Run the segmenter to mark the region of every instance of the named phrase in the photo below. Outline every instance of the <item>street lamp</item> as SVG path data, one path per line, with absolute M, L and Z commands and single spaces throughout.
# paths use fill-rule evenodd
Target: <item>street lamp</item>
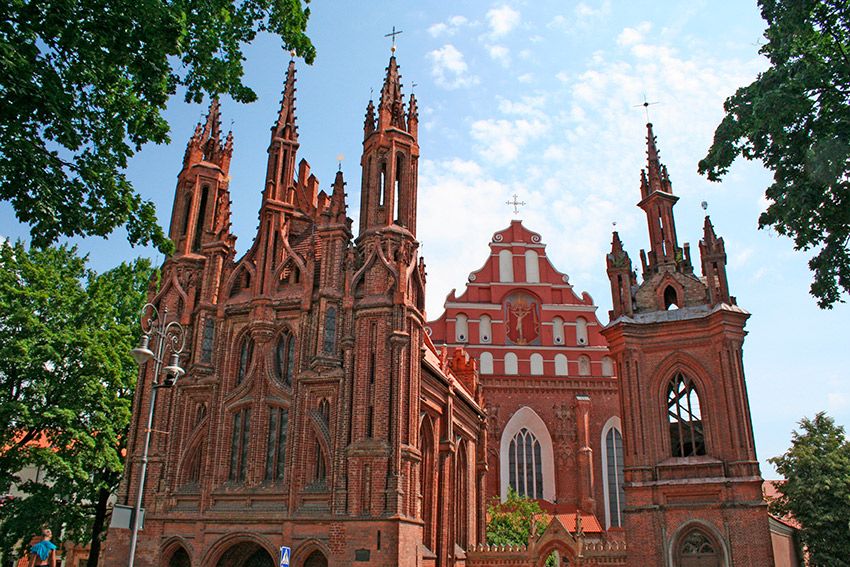
M 150 404 L 141 463 L 140 479 L 134 508 L 128 567 L 133 567 L 135 558 L 146 473 L 155 406 L 158 388 L 172 387 L 185 371 L 179 364 L 179 357 L 185 346 L 185 330 L 177 321 L 168 322 L 168 310 L 164 309 L 162 318 L 154 305 L 148 303 L 142 309 L 142 328 L 143 334 L 137 347 L 130 352 L 139 366 L 144 366 L 150 359 L 155 362 Z M 168 366 L 164 366 L 166 351 L 171 351 Z M 151 350 L 151 341 L 153 341 L 153 350 Z M 158 380 L 162 374 L 162 382 Z

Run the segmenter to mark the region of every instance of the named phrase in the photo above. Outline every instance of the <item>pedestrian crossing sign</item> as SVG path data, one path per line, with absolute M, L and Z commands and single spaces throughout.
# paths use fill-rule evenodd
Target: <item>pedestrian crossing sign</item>
M 280 548 L 280 560 L 279 567 L 290 567 L 290 559 L 291 551 L 290 547 L 282 546 Z

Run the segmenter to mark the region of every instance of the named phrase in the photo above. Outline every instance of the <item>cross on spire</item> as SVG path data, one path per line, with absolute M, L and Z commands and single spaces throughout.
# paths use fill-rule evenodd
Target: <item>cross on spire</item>
M 659 104 L 657 101 L 653 102 L 648 102 L 645 92 L 642 99 L 644 99 L 642 103 L 637 105 L 633 105 L 633 107 L 643 107 L 646 115 L 646 120 L 648 124 L 650 122 L 649 115 L 649 106 Z
M 518 200 L 518 195 L 514 194 L 512 200 L 506 201 L 505 205 L 506 204 L 515 208 L 513 212 L 515 215 L 519 214 L 519 206 L 525 206 L 526 202 Z
M 393 53 L 395 52 L 396 48 L 396 36 L 404 32 L 402 30 L 396 31 L 396 29 L 394 25 L 391 33 L 385 34 L 384 38 L 385 37 L 391 37 L 392 39 L 392 45 L 391 49 Z

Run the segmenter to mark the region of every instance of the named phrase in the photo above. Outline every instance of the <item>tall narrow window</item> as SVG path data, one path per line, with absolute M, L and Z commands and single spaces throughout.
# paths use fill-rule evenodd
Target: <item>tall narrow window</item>
M 266 460 L 265 471 L 265 480 L 270 481 L 283 480 L 285 472 L 285 461 L 286 441 L 288 429 L 288 410 L 283 408 L 273 407 L 270 410 Z
M 323 346 L 323 352 L 327 354 L 334 354 L 336 350 L 337 311 L 335 306 L 332 305 L 327 308 L 325 315 Z
M 576 338 L 578 346 L 584 346 L 588 344 L 588 334 L 587 327 L 588 323 L 586 319 L 582 317 L 578 317 L 576 320 Z
M 672 457 L 686 457 L 706 454 L 703 423 L 702 422 L 699 396 L 693 382 L 683 374 L 677 374 L 671 382 L 668 391 L 668 414 Z
M 277 378 L 282 382 L 288 386 L 292 384 L 294 365 L 296 339 L 290 332 L 284 332 L 279 336 L 275 351 L 275 370 Z
M 466 443 L 460 442 L 456 456 L 456 482 L 455 493 L 457 509 L 455 515 L 455 526 L 456 544 L 462 549 L 466 549 L 467 545 L 467 533 L 469 521 L 468 514 L 468 504 L 470 496 L 469 476 L 467 460 Z
M 518 362 L 517 355 L 511 352 L 505 354 L 504 363 L 504 373 L 507 375 L 516 375 L 518 372 Z
M 182 235 L 185 236 L 188 231 L 191 212 L 192 204 L 192 198 L 191 194 L 187 194 L 185 199 L 184 210 L 184 214 L 182 228 Z
M 244 380 L 249 370 L 252 361 L 254 344 L 252 339 L 248 336 L 245 336 L 242 341 L 240 352 L 236 383 L 239 384 Z
M 317 439 L 315 444 L 316 458 L 314 480 L 318 483 L 322 483 L 326 480 L 327 472 L 327 468 L 324 454 L 321 446 Z
M 537 252 L 533 250 L 527 250 L 525 254 L 526 281 L 530 283 L 540 283 L 539 266 L 539 258 Z
M 611 418 L 614 422 L 603 436 L 603 459 L 604 463 L 603 474 L 603 485 L 606 508 L 606 527 L 622 527 L 622 512 L 625 502 L 625 496 L 623 486 L 623 451 L 622 436 L 616 425 L 616 418 Z
M 395 167 L 394 198 L 394 214 L 393 218 L 396 223 L 403 226 L 403 222 L 401 222 L 400 213 L 401 210 L 400 205 L 402 190 L 403 157 L 401 153 L 397 154 Z
M 489 352 L 482 352 L 480 356 L 480 374 L 493 374 L 493 355 Z
M 479 339 L 480 343 L 485 344 L 490 344 L 492 341 L 492 321 L 489 315 L 484 314 L 480 316 L 479 321 Z
M 513 257 L 512 252 L 509 250 L 503 250 L 499 252 L 499 278 L 501 282 L 514 282 Z
M 233 482 L 237 482 L 241 483 L 245 481 L 247 472 L 248 455 L 248 451 L 250 435 L 250 418 L 251 410 L 247 408 L 233 414 L 231 445 L 231 453 L 229 473 L 229 480 Z
M 379 199 L 378 206 L 383 207 L 385 202 L 386 184 L 386 162 L 382 162 L 380 168 L 379 191 Z
M 522 428 L 510 442 L 509 453 L 509 485 L 521 496 L 542 499 L 543 495 L 542 465 L 541 448 L 539 441 L 528 429 Z
M 191 485 L 197 485 L 200 479 L 202 462 L 202 451 L 199 446 L 194 452 L 189 462 L 186 479 L 186 484 Z
M 202 236 L 205 228 L 207 203 L 209 190 L 208 186 L 203 186 L 201 194 L 201 199 L 199 204 L 197 220 L 195 227 L 195 231 L 192 249 L 194 253 L 200 251 Z
M 564 322 L 561 317 L 555 316 L 552 321 L 553 335 L 553 343 L 556 345 L 564 345 Z
M 468 328 L 468 317 L 464 314 L 456 314 L 455 328 L 456 342 L 463 343 L 467 342 L 469 337 Z
M 212 360 L 214 341 L 215 325 L 215 320 L 211 317 L 207 317 L 204 322 L 201 350 L 201 363 L 210 363 Z

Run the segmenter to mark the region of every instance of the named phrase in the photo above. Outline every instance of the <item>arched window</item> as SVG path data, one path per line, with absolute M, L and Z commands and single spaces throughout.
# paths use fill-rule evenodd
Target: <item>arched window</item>
M 420 449 L 422 457 L 420 468 L 420 486 L 422 507 L 421 516 L 424 523 L 424 544 L 430 549 L 434 548 L 432 541 L 434 533 L 433 519 L 434 515 L 434 503 L 433 484 L 436 479 L 436 469 L 434 465 L 434 445 L 433 434 L 430 419 L 426 415 L 422 420 L 420 428 Z
M 668 389 L 668 415 L 672 457 L 685 457 L 706 454 L 706 450 L 699 395 L 692 381 L 680 373 L 673 378 Z
M 254 344 L 250 336 L 245 336 L 242 341 L 241 345 L 237 372 L 236 383 L 239 384 L 243 381 L 249 371 L 252 360 Z
M 677 565 L 684 567 L 719 567 L 722 565 L 720 553 L 718 547 L 712 539 L 699 529 L 693 529 L 682 538 L 677 550 Z
M 603 357 L 601 362 L 602 370 L 602 375 L 607 377 L 614 376 L 614 365 L 613 360 L 608 356 Z
M 509 484 L 520 496 L 543 499 L 542 459 L 540 442 L 527 428 L 522 428 L 510 442 L 508 459 L 509 463 Z
M 479 339 L 480 343 L 485 344 L 490 344 L 492 341 L 492 321 L 489 315 L 484 314 L 479 317 Z
M 525 253 L 525 259 L 526 281 L 530 283 L 540 283 L 539 266 L 539 260 L 537 252 L 533 250 L 527 250 Z
M 202 189 L 194 235 L 192 249 L 194 253 L 200 251 L 202 237 L 205 226 L 206 211 L 209 191 L 209 187 L 205 185 Z
M 482 352 L 480 356 L 480 374 L 493 374 L 494 370 L 493 365 L 493 355 L 488 352 Z
M 538 353 L 533 353 L 530 358 L 530 373 L 533 375 L 543 375 L 544 371 L 544 361 L 542 355 Z
M 245 408 L 234 413 L 232 419 L 231 451 L 229 473 L 229 481 L 241 483 L 245 481 L 248 463 L 248 452 L 250 436 L 250 420 L 251 412 L 250 408 Z
M 578 360 L 579 371 L 579 375 L 584 376 L 589 376 L 591 373 L 591 362 L 589 357 L 585 355 L 581 355 Z
M 518 372 L 518 362 L 517 355 L 510 352 L 506 354 L 504 360 L 504 373 L 507 375 L 516 375 Z
M 188 230 L 191 212 L 192 200 L 192 195 L 187 193 L 184 203 L 184 215 L 182 227 L 182 236 L 186 235 Z
M 323 352 L 327 354 L 334 354 L 336 349 L 336 338 L 337 316 L 337 311 L 335 306 L 332 305 L 327 308 L 325 315 L 323 346 Z
M 513 257 L 512 252 L 509 250 L 503 250 L 499 252 L 499 278 L 501 282 L 514 282 Z
M 559 376 L 568 376 L 568 362 L 567 357 L 563 354 L 557 354 L 555 357 L 555 374 Z
M 469 336 L 468 329 L 468 317 L 464 314 L 461 313 L 456 315 L 455 328 L 456 342 L 464 343 L 468 341 Z
M 668 284 L 664 291 L 664 299 L 665 309 L 677 309 L 679 303 L 678 299 L 678 295 L 674 287 Z
M 318 410 L 326 426 L 330 427 L 330 404 L 327 398 L 320 400 Z
M 499 448 L 500 470 L 500 492 L 503 502 L 507 497 L 511 487 L 520 494 L 553 502 L 556 498 L 554 454 L 552 439 L 546 425 L 534 410 L 525 405 L 512 415 L 502 432 Z
M 275 351 L 275 370 L 277 378 L 287 386 L 291 385 L 294 371 L 296 339 L 294 335 L 285 331 L 279 336 Z
M 555 316 L 552 321 L 553 333 L 553 343 L 556 345 L 560 345 L 564 344 L 564 332 L 563 325 L 564 323 L 561 317 Z
M 201 363 L 211 363 L 213 352 L 215 328 L 215 320 L 211 317 L 208 316 L 204 322 L 201 349 Z
M 578 317 L 576 320 L 576 338 L 578 346 L 584 346 L 588 344 L 587 321 L 584 317 Z
M 272 407 L 270 410 L 266 460 L 265 469 L 265 480 L 270 481 L 276 481 L 283 480 L 285 472 L 285 461 L 286 441 L 288 430 L 288 410 L 284 408 Z
M 602 429 L 602 476 L 604 495 L 606 529 L 612 527 L 622 527 L 622 512 L 625 502 L 625 496 L 623 486 L 623 442 L 620 430 L 620 419 L 613 416 Z
M 466 447 L 466 444 L 462 440 L 458 447 L 456 458 L 456 484 L 455 488 L 457 501 L 456 503 L 455 518 L 456 523 L 455 527 L 456 543 L 462 549 L 466 549 L 467 545 L 467 533 L 469 521 L 468 512 L 468 505 L 470 496 L 469 475 Z

